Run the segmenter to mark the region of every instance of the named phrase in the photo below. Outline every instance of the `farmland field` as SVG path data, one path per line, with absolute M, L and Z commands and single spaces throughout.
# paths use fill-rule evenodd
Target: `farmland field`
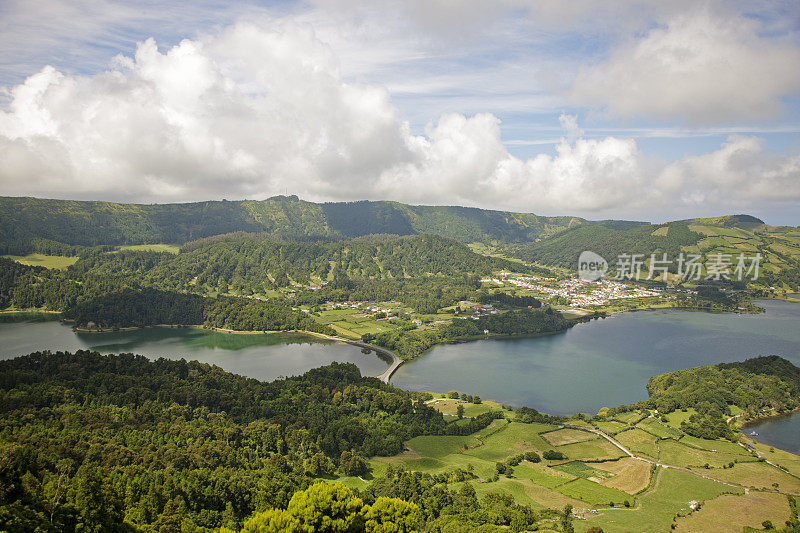
M 783 494 L 770 493 L 750 492 L 749 494 L 736 496 L 728 495 L 723 495 L 704 502 L 700 510 L 692 513 L 686 517 L 678 518 L 676 531 L 681 531 L 697 533 L 739 533 L 743 530 L 743 526 L 751 527 L 758 530 L 763 529 L 762 522 L 769 519 L 775 525 L 783 524 L 791 515 L 787 498 Z
M 561 429 L 543 434 L 542 436 L 553 446 L 559 446 L 581 442 L 595 439 L 596 435 L 590 432 L 579 430 L 566 428 L 568 429 Z
M 589 520 L 578 522 L 576 530 L 583 531 L 593 526 L 598 526 L 607 531 L 627 531 L 645 533 L 660 533 L 668 530 L 676 513 L 688 513 L 690 509 L 690 502 L 709 500 L 727 492 L 742 494 L 741 490 L 676 469 L 659 469 L 655 486 L 653 490 L 636 498 L 640 509 L 634 511 L 619 509 L 604 509 L 598 516 L 590 516 Z
M 615 439 L 634 453 L 646 456 L 656 460 L 659 456 L 659 446 L 655 437 L 638 428 L 634 428 L 620 433 L 615 436 Z
M 601 437 L 598 437 L 593 440 L 575 443 L 557 447 L 557 450 L 563 452 L 569 459 L 586 460 L 605 460 L 618 458 L 627 455 L 606 439 Z
M 63 257 L 65 256 L 56 256 L 33 253 L 23 256 L 16 256 L 10 255 L 6 257 L 24 265 L 44 267 L 50 269 L 58 269 L 63 270 L 77 262 L 79 258 L 76 256 Z
M 613 476 L 600 482 L 605 486 L 620 490 L 629 494 L 635 494 L 642 491 L 648 487 L 651 475 L 651 464 L 647 462 L 628 457 L 624 457 L 616 461 L 610 461 L 594 465 L 597 469 L 606 471 L 614 475 Z

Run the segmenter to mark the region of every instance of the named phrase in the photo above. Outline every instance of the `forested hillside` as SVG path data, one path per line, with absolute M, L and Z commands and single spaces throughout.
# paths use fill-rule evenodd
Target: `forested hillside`
M 334 242 L 295 242 L 239 233 L 188 243 L 180 254 L 128 251 L 92 255 L 69 268 L 77 276 L 138 280 L 142 285 L 172 291 L 266 296 L 271 290 L 290 287 L 296 288 L 295 303 L 315 305 L 327 301 L 401 301 L 415 308 L 431 312 L 464 299 L 480 286 L 479 277 L 498 269 L 526 271 L 527 267 L 519 263 L 480 255 L 454 240 L 436 236 L 374 236 Z
M 255 516 L 250 526 L 270 521 L 275 513 L 311 525 L 309 513 L 293 516 L 298 501 L 326 516 L 373 522 L 410 520 L 413 529 L 441 520 L 466 526 L 474 515 L 476 523 L 508 524 L 512 517 L 518 524 L 533 527 L 541 514 L 501 496 L 481 506 L 473 490 L 449 491 L 446 481 L 475 477 L 464 470 L 436 476 L 400 473 L 380 480 L 358 497 L 342 487 L 330 491 L 321 487 L 292 497 L 320 477 L 368 475 L 367 457 L 400 453 L 404 441 L 421 434 L 463 434 L 481 429 L 497 417 L 484 415 L 466 426 L 445 422 L 441 413 L 423 403 L 427 395 L 398 390 L 372 378 L 362 378 L 355 365 L 334 363 L 297 377 L 266 383 L 226 373 L 219 368 L 196 362 L 145 359 L 131 354 L 105 356 L 94 352 L 37 353 L 0 363 L 0 531 L 205 531 L 223 526 L 237 531 L 253 513 L 285 509 Z M 353 515 L 334 504 L 345 500 L 358 505 Z M 416 504 L 405 504 L 392 497 L 415 500 Z M 488 506 L 503 513 L 487 515 Z
M 711 366 L 703 366 L 654 376 L 648 382 L 647 389 L 652 397 L 640 405 L 657 409 L 659 413 L 667 414 L 678 409 L 692 409 L 696 411 L 682 426 L 683 431 L 696 437 L 711 439 L 722 437 L 734 439 L 737 432 L 728 424 L 732 416 L 731 407 L 735 406 L 742 410 L 744 420 L 792 411 L 800 406 L 800 369 L 787 360 L 777 356 L 762 356 L 741 362 L 727 363 Z
M 523 260 L 572 269 L 576 269 L 578 256 L 587 249 L 604 257 L 613 269 L 620 254 L 641 254 L 646 263 L 653 253 L 659 260 L 665 252 L 669 261 L 673 261 L 669 271 L 676 272 L 678 255 L 698 254 L 703 264 L 717 256 L 727 257 L 733 270 L 741 253 L 748 258 L 761 254 L 758 284 L 762 286 L 784 287 L 791 290 L 800 287 L 800 229 L 789 227 L 769 227 L 757 218 L 746 215 L 730 216 L 679 221 L 656 225 L 642 225 L 632 226 L 600 223 L 580 225 L 563 231 L 537 242 L 510 247 L 508 253 Z
M 261 201 L 214 201 L 179 204 L 125 204 L 105 202 L 54 200 L 33 198 L 0 197 L 0 252 L 21 254 L 38 251 L 36 239 L 45 239 L 68 245 L 83 246 L 162 243 L 181 244 L 195 239 L 237 231 L 269 233 L 293 239 L 347 238 L 379 233 L 402 235 L 434 233 L 468 243 L 480 241 L 527 242 L 586 221 L 575 217 L 542 217 L 531 214 L 506 212 L 460 207 L 411 206 L 394 202 L 379 202 L 316 203 L 303 201 L 294 196 L 277 196 Z

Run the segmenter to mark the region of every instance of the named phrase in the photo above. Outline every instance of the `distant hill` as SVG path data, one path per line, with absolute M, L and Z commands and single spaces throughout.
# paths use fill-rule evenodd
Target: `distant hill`
M 356 237 L 371 234 L 388 234 L 405 235 L 434 233 L 464 242 L 529 242 L 588 221 L 577 217 L 543 217 L 528 213 L 518 213 L 449 206 L 413 206 L 395 202 L 375 201 L 316 203 L 301 200 L 295 196 L 277 196 L 261 201 L 215 201 L 175 204 L 126 204 L 109 202 L 56 200 L 32 198 L 0 197 L 0 253 L 25 253 L 33 251 L 33 239 L 46 239 L 66 244 L 88 246 L 157 243 L 181 244 L 196 239 L 237 231 L 271 233 L 281 237 L 308 239 Z
M 761 219 L 748 215 L 732 215 L 720 217 L 691 219 L 660 224 L 623 225 L 618 223 L 588 223 L 566 229 L 536 242 L 510 247 L 508 254 L 529 262 L 574 269 L 581 251 L 588 250 L 598 253 L 613 265 L 620 254 L 643 254 L 646 260 L 653 252 L 659 257 L 666 252 L 668 259 L 676 260 L 680 253 L 701 255 L 703 264 L 715 254 L 729 254 L 733 260 L 741 254 L 750 257 L 757 253 L 761 254 L 761 282 L 768 285 L 794 287 L 800 286 L 800 228 L 767 226 Z

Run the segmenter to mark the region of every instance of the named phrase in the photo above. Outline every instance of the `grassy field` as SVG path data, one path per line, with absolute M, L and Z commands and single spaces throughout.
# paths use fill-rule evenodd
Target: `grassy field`
M 374 318 L 374 314 L 366 310 L 362 309 L 342 308 L 344 309 L 333 309 L 320 311 L 320 316 L 313 317 L 320 323 L 329 325 L 341 335 L 348 338 L 359 339 L 366 333 L 370 333 L 374 334 L 395 329 L 391 320 Z
M 605 509 L 596 515 L 588 515 L 588 520 L 575 522 L 576 531 L 584 531 L 594 526 L 600 527 L 607 531 L 618 531 L 648 533 L 661 533 L 669 530 L 673 519 L 678 513 L 687 514 L 690 510 L 690 501 L 706 501 L 727 492 L 741 494 L 743 491 L 721 484 L 715 481 L 702 478 L 688 472 L 672 469 L 659 469 L 657 481 L 653 490 L 638 497 L 636 510 L 616 509 Z
M 636 494 L 646 489 L 650 483 L 651 473 L 651 464 L 647 462 L 628 457 L 624 457 L 616 461 L 612 461 L 601 463 L 594 465 L 597 469 L 605 471 L 613 475 L 602 481 L 601 484 L 631 494 Z
M 734 468 L 726 468 L 702 469 L 701 474 L 718 480 L 738 484 L 758 490 L 776 490 L 795 495 L 800 495 L 800 479 L 764 462 L 741 462 L 734 464 Z
M 659 455 L 659 447 L 657 442 L 657 438 L 638 428 L 634 428 L 620 433 L 615 436 L 615 439 L 634 453 L 654 459 L 658 459 Z
M 612 421 L 600 421 L 595 424 L 597 428 L 604 432 L 612 435 L 630 427 L 626 424 L 621 422 L 610 420 Z
M 542 435 L 552 446 L 559 446 L 591 440 L 596 438 L 596 435 L 591 432 L 567 428 L 546 433 Z
M 493 410 L 498 410 L 502 407 L 494 402 L 489 401 L 478 404 L 470 403 L 454 399 L 444 398 L 432 404 L 438 411 L 449 416 L 457 416 L 457 411 L 458 405 L 464 405 L 464 417 L 474 417 Z
M 636 425 L 638 427 L 660 438 L 677 438 L 683 435 L 683 432 L 673 427 L 670 427 L 659 420 L 654 418 L 648 418 Z
M 549 430 L 554 427 L 543 424 L 524 424 L 511 422 L 503 429 L 484 438 L 482 446 L 466 451 L 468 455 L 489 461 L 501 461 L 511 456 L 528 451 L 540 452 L 553 448 L 538 433 Z
M 65 256 L 56 256 L 35 253 L 24 256 L 16 256 L 10 255 L 4 256 L 24 265 L 33 266 L 39 266 L 51 269 L 58 269 L 63 270 L 77 262 L 79 258 L 76 256 L 63 257 Z
M 593 505 L 602 506 L 609 506 L 612 502 L 616 505 L 620 505 L 627 500 L 632 505 L 634 498 L 627 493 L 581 478 L 580 478 L 561 486 L 557 490 L 565 495 L 585 502 Z
M 557 450 L 563 452 L 569 459 L 584 460 L 606 460 L 618 458 L 626 455 L 623 451 L 604 438 L 600 437 L 596 437 L 592 440 L 555 447 Z
M 175 254 L 179 253 L 180 247 L 176 245 L 159 243 L 159 244 L 126 245 L 120 246 L 116 249 L 121 250 L 145 251 L 166 252 Z
M 580 461 L 571 461 L 553 467 L 552 469 L 567 473 L 577 478 L 605 477 L 605 474 Z
M 722 452 L 738 455 L 742 455 L 748 457 L 752 456 L 747 450 L 738 444 L 728 441 L 720 439 L 718 440 L 710 440 L 697 438 L 689 435 L 684 435 L 680 440 L 681 443 L 687 445 L 701 448 L 706 450 Z
M 752 492 L 745 495 L 736 496 L 730 495 L 723 495 L 705 502 L 699 510 L 676 520 L 677 525 L 676 531 L 699 533 L 741 533 L 744 526 L 751 527 L 758 530 L 763 529 L 762 522 L 769 519 L 776 527 L 782 524 L 790 517 L 790 509 L 786 496 L 774 493 L 760 493 Z
M 720 467 L 734 461 L 743 459 L 743 455 L 720 452 L 714 452 L 691 447 L 671 439 L 666 439 L 659 442 L 660 455 L 659 460 L 664 463 L 669 464 L 686 467 L 701 467 L 707 464 L 711 467 Z
M 569 503 L 580 518 L 574 522 L 576 531 L 583 532 L 595 525 L 609 531 L 659 532 L 669 530 L 676 519 L 684 531 L 713 531 L 725 516 L 735 517 L 740 532 L 743 525 L 758 525 L 767 518 L 779 525 L 788 517 L 787 494 L 800 494 L 800 479 L 756 459 L 739 445 L 725 441 L 711 441 L 684 436 L 680 439 L 658 437 L 639 427 L 631 428 L 620 421 L 604 424 L 611 429 L 625 429 L 614 437 L 635 453 L 649 456 L 667 465 L 656 468 L 650 461 L 629 457 L 605 438 L 579 429 L 542 424 L 527 424 L 500 419 L 471 436 L 422 436 L 408 441 L 404 452 L 393 457 L 372 458 L 373 475 L 380 477 L 388 465 L 430 473 L 443 473 L 459 469 L 470 471 L 477 477 L 469 482 L 480 496 L 493 492 L 506 492 L 518 502 L 536 508 L 562 508 Z M 568 461 L 519 462 L 510 474 L 497 476 L 496 464 L 526 451 L 542 452 L 555 448 L 567 454 Z M 478 405 L 447 399 L 436 406 L 443 412 L 454 411 L 458 405 L 464 405 L 466 412 L 491 409 L 512 415 L 493 401 Z M 761 453 L 793 470 L 800 470 L 800 457 L 756 444 Z M 642 424 L 643 428 L 670 434 L 688 413 L 681 413 L 666 423 L 650 418 Z M 358 478 L 341 478 L 350 487 L 364 488 L 365 482 Z M 637 421 L 641 415 L 633 412 L 628 420 Z M 746 486 L 750 491 L 747 498 L 741 497 Z M 463 482 L 449 485 L 456 491 Z M 701 511 L 691 511 L 699 501 Z M 737 461 L 732 468 L 722 468 L 733 461 Z

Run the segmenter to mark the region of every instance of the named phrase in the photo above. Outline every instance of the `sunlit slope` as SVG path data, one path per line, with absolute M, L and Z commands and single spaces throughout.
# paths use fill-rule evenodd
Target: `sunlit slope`
M 643 225 L 627 229 L 622 229 L 595 224 L 574 227 L 534 243 L 520 246 L 513 251 L 514 255 L 528 261 L 576 269 L 578 255 L 586 249 L 599 253 L 612 265 L 620 254 L 641 254 L 647 259 L 654 253 L 659 257 L 666 252 L 669 259 L 677 260 L 679 254 L 701 254 L 703 263 L 719 254 L 729 257 L 734 265 L 740 253 L 750 258 L 758 253 L 762 255 L 761 268 L 763 283 L 780 286 L 785 285 L 794 286 L 800 281 L 800 227 L 773 227 L 750 215 L 734 215 L 722 217 L 686 220 L 654 225 Z
M 260 201 L 215 201 L 175 204 L 130 204 L 107 202 L 0 197 L 0 253 L 24 254 L 35 251 L 34 240 L 45 239 L 65 244 L 86 246 L 165 243 L 181 244 L 195 239 L 237 231 L 268 233 L 290 238 L 306 239 L 354 237 L 371 234 L 389 234 L 404 235 L 432 233 L 456 239 L 462 242 L 527 242 L 588 222 L 576 217 L 543 217 L 528 213 L 517 213 L 450 206 L 412 206 L 395 202 L 373 201 L 318 203 L 304 201 L 294 196 L 278 196 Z

